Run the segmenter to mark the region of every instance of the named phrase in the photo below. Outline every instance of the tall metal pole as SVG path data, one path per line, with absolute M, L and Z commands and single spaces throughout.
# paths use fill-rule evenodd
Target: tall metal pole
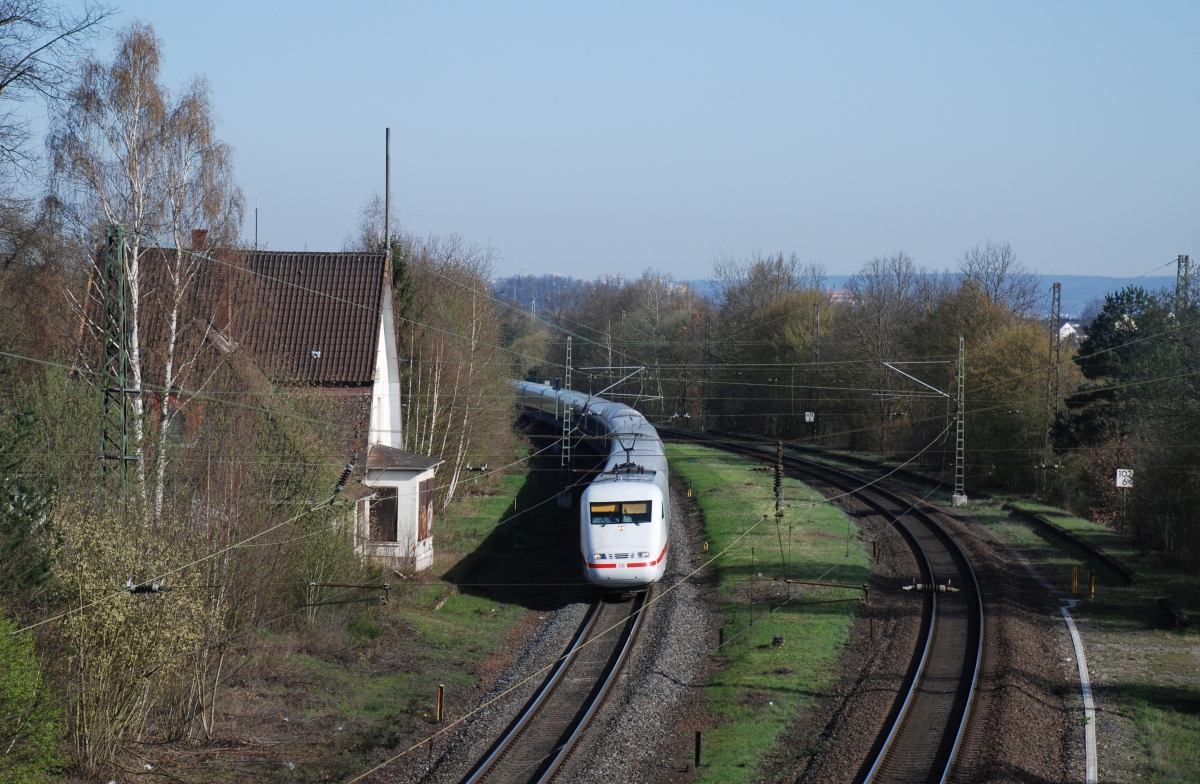
M 128 371 L 129 361 L 126 304 L 126 267 L 124 230 L 121 226 L 113 224 L 107 227 L 106 232 L 101 285 L 104 305 L 102 342 L 101 415 L 102 422 L 99 455 L 100 481 L 101 493 L 108 489 L 110 485 L 116 485 L 122 498 L 126 495 L 128 464 L 133 458 L 129 453 L 128 429 L 130 416 L 128 395 L 141 393 L 128 387 Z
M 1178 255 L 1177 260 L 1177 269 L 1175 307 L 1177 318 L 1190 303 L 1190 261 L 1188 255 Z
M 561 464 L 562 487 L 565 492 L 569 489 L 571 482 L 571 437 L 573 426 L 572 408 L 568 398 L 563 395 L 571 389 L 572 339 L 569 335 L 566 340 L 566 355 L 563 382 L 563 388 L 560 396 L 563 405 L 562 416 Z
M 960 335 L 958 357 L 957 387 L 956 440 L 955 469 L 955 486 L 952 502 L 952 506 L 961 506 L 966 504 L 968 499 L 965 493 L 965 385 L 964 381 L 965 373 L 965 339 Z
M 390 228 L 390 127 L 385 128 L 385 196 L 384 235 L 385 255 L 389 263 L 391 259 Z
M 1046 409 L 1045 448 L 1050 449 L 1051 433 L 1059 411 L 1060 403 L 1060 391 L 1061 307 L 1061 284 L 1055 281 L 1051 290 L 1051 302 L 1049 322 L 1049 337 L 1050 341 Z
M 819 344 L 820 324 L 820 303 L 814 303 L 814 313 L 812 362 L 810 374 L 810 403 L 809 410 L 814 413 L 814 420 L 810 424 L 810 438 L 815 438 L 817 425 L 816 420 L 816 404 L 819 394 L 818 388 L 819 382 L 819 364 L 820 348 Z

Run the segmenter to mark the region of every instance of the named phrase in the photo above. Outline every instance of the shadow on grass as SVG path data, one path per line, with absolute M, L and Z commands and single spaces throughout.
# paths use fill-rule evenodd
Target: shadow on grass
M 1119 703 L 1137 707 L 1146 706 L 1172 712 L 1200 716 L 1200 689 L 1183 686 L 1127 682 L 1121 682 L 1108 686 L 1102 687 L 1101 691 L 1106 691 Z
M 595 596 L 595 589 L 583 579 L 578 526 L 578 503 L 583 484 L 574 489 L 572 509 L 560 508 L 555 500 L 560 490 L 560 457 L 548 450 L 530 460 L 530 470 L 516 496 L 515 505 L 508 508 L 477 547 L 444 575 L 444 580 L 457 586 L 459 593 L 476 596 L 537 611 L 553 610 L 573 602 L 589 600 Z M 555 438 L 545 430 L 535 430 L 530 434 L 535 449 L 543 449 Z M 580 468 L 592 468 L 593 459 L 589 453 L 575 461 Z M 577 472 L 572 474 L 576 482 L 587 475 Z

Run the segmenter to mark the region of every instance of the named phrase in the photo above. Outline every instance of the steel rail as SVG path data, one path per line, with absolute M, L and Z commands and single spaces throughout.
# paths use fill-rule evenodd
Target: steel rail
M 558 683 L 560 677 L 568 668 L 579 648 L 587 639 L 596 620 L 600 614 L 602 600 L 598 600 L 592 605 L 576 633 L 567 652 L 559 661 L 549 677 L 540 686 L 534 697 L 500 739 L 464 780 L 463 784 L 476 784 L 484 779 L 492 767 L 508 750 Z
M 915 776 L 910 780 L 946 784 L 961 748 L 981 669 L 984 634 L 984 611 L 977 577 L 963 549 L 946 530 L 918 504 L 878 486 L 878 480 L 865 481 L 861 476 L 786 454 L 783 459 L 786 465 L 857 497 L 894 524 L 918 556 L 918 564 L 929 570 L 932 583 L 937 581 L 926 549 L 901 518 L 911 515 L 925 525 L 946 548 L 960 570 L 970 578 L 965 593 L 974 608 L 974 620 L 968 620 L 965 649 L 961 651 L 964 666 L 953 701 L 958 702 L 968 668 L 970 677 L 960 711 L 946 722 L 941 738 L 942 744 L 953 732 L 953 741 L 943 763 L 934 758 L 927 773 Z M 874 782 L 896 751 L 893 741 L 909 728 L 910 711 L 923 685 L 939 621 L 937 594 L 931 593 L 928 613 L 929 621 L 917 664 L 908 674 L 900 708 L 888 728 L 882 744 L 865 776 L 855 779 L 867 784 Z M 708 443 L 719 449 L 763 460 L 775 460 L 774 452 L 748 445 L 734 444 L 693 433 L 660 429 L 665 436 Z M 879 497 L 899 506 L 898 512 L 878 502 Z
M 565 724 L 554 727 L 555 716 L 544 717 L 548 732 L 553 733 L 556 745 L 547 754 L 517 773 L 522 781 L 542 783 L 551 781 L 578 741 L 615 682 L 636 637 L 648 592 L 642 592 L 634 598 L 632 608 L 626 617 L 613 653 L 609 655 L 584 700 L 577 705 L 570 704 L 566 706 L 572 718 Z M 559 686 L 573 677 L 572 670 L 581 659 L 580 651 L 609 629 L 599 628 L 597 622 L 606 606 L 603 598 L 594 603 L 578 630 L 568 650 L 551 674 L 483 759 L 479 761 L 464 780 L 462 784 L 480 784 L 496 772 L 501 762 L 539 721 Z

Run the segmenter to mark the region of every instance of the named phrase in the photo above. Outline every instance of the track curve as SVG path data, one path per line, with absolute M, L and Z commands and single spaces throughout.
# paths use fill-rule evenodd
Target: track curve
M 904 683 L 882 732 L 854 780 L 868 784 L 883 782 L 941 784 L 949 779 L 963 738 L 982 661 L 984 617 L 982 599 L 975 573 L 963 550 L 933 517 L 917 505 L 877 485 L 876 481 L 787 454 L 782 460 L 788 472 L 803 474 L 859 499 L 890 521 L 907 540 L 923 571 L 913 582 L 959 588 L 958 592 L 924 593 L 924 615 L 918 645 Z M 659 430 L 666 437 L 702 443 L 726 451 L 761 460 L 775 460 L 773 450 L 679 431 Z

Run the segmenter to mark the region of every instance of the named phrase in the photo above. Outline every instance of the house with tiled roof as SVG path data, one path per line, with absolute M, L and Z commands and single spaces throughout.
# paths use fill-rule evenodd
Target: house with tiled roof
M 328 253 L 212 250 L 204 247 L 204 236 L 198 232 L 189 255 L 198 260 L 178 311 L 178 322 L 191 327 L 180 332 L 188 356 L 201 358 L 189 371 L 198 377 L 219 362 L 230 361 L 243 382 L 262 391 L 278 388 L 321 394 L 334 402 L 335 429 L 344 448 L 350 476 L 343 477 L 341 492 L 355 502 L 354 529 L 356 547 L 363 556 L 390 568 L 425 569 L 433 564 L 433 481 L 443 460 L 404 451 L 400 377 L 389 258 L 379 253 Z M 170 306 L 168 266 L 177 251 L 167 248 L 150 248 L 141 253 L 142 309 L 144 360 L 151 369 L 163 359 L 155 355 L 155 340 L 144 337 L 162 333 Z M 176 386 L 185 387 L 199 379 L 180 379 Z
M 254 316 L 233 331 L 242 336 L 258 365 L 268 367 L 275 377 L 352 399 L 366 397 L 359 405 L 360 423 L 366 418 L 365 464 L 360 475 L 363 489 L 356 503 L 355 533 L 358 550 L 365 556 L 388 567 L 423 570 L 433 563 L 432 521 L 434 477 L 443 460 L 403 451 L 400 374 L 396 339 L 390 264 L 384 254 L 344 253 L 290 253 L 256 251 L 240 254 L 257 295 L 255 306 L 244 311 Z M 361 425 L 356 428 L 355 442 L 361 437 Z

